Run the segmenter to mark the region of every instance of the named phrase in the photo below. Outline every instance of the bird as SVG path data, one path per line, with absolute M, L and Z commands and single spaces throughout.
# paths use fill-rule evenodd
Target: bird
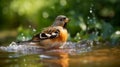
M 54 49 L 52 48 L 57 49 L 62 47 L 60 46 L 63 46 L 66 42 L 68 38 L 68 32 L 66 28 L 66 26 L 70 20 L 69 18 L 64 15 L 58 15 L 55 19 L 55 20 L 52 25 L 45 28 L 43 28 L 43 30 L 39 33 L 34 36 L 33 36 L 31 40 L 28 40 L 31 42 L 35 45 L 39 46 L 45 49 Z

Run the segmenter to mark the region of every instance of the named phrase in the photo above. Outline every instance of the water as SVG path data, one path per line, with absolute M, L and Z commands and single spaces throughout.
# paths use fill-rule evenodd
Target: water
M 27 44 L 26 44 L 17 45 L 17 43 L 13 42 L 8 46 L 1 46 L 0 49 L 0 67 L 119 67 L 120 65 L 120 58 L 119 60 L 120 54 L 120 47 L 111 47 L 99 46 L 100 44 L 96 46 L 90 45 L 93 44 L 92 41 L 84 41 L 86 42 L 75 43 L 71 42 L 67 42 L 63 49 L 54 49 L 43 51 L 45 50 L 40 49 L 36 46 L 31 46 Z

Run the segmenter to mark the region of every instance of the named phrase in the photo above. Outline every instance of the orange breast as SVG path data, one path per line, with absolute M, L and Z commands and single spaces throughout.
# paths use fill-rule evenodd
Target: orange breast
M 68 37 L 68 33 L 66 29 L 64 29 L 60 31 L 60 37 L 59 35 L 58 40 L 62 42 L 66 42 Z
M 68 33 L 67 30 L 62 28 L 63 27 L 58 27 L 58 28 L 60 31 L 60 33 L 58 37 L 54 39 L 51 40 L 54 42 L 66 42 L 68 37 Z

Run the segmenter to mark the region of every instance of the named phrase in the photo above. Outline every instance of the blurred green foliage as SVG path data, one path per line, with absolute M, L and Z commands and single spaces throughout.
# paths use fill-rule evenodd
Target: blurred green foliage
M 68 16 L 71 20 L 67 27 L 70 34 L 69 40 L 75 41 L 79 41 L 84 39 L 87 40 L 103 41 L 106 40 L 110 41 L 114 44 L 116 44 L 116 42 L 120 41 L 120 22 L 119 24 L 120 11 L 119 6 L 120 8 L 120 1 L 118 0 L 0 0 L 0 28 L 1 32 L 3 30 L 9 29 L 7 30 L 13 29 L 18 30 L 19 34 L 18 35 L 18 40 L 22 33 L 24 33 L 24 35 L 29 37 L 41 31 L 41 29 L 48 26 L 52 24 L 56 16 L 62 14 Z M 35 27 L 36 31 L 32 31 Z M 31 25 L 31 27 L 28 26 Z

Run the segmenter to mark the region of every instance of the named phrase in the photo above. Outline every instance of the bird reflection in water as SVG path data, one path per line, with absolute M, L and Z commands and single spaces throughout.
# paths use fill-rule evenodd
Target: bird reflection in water
M 68 67 L 69 65 L 69 57 L 68 53 L 62 52 L 64 51 L 53 51 L 55 52 L 51 51 L 53 52 L 46 52 L 42 54 L 45 56 L 41 57 L 40 63 L 44 63 L 42 64 L 46 67 Z

